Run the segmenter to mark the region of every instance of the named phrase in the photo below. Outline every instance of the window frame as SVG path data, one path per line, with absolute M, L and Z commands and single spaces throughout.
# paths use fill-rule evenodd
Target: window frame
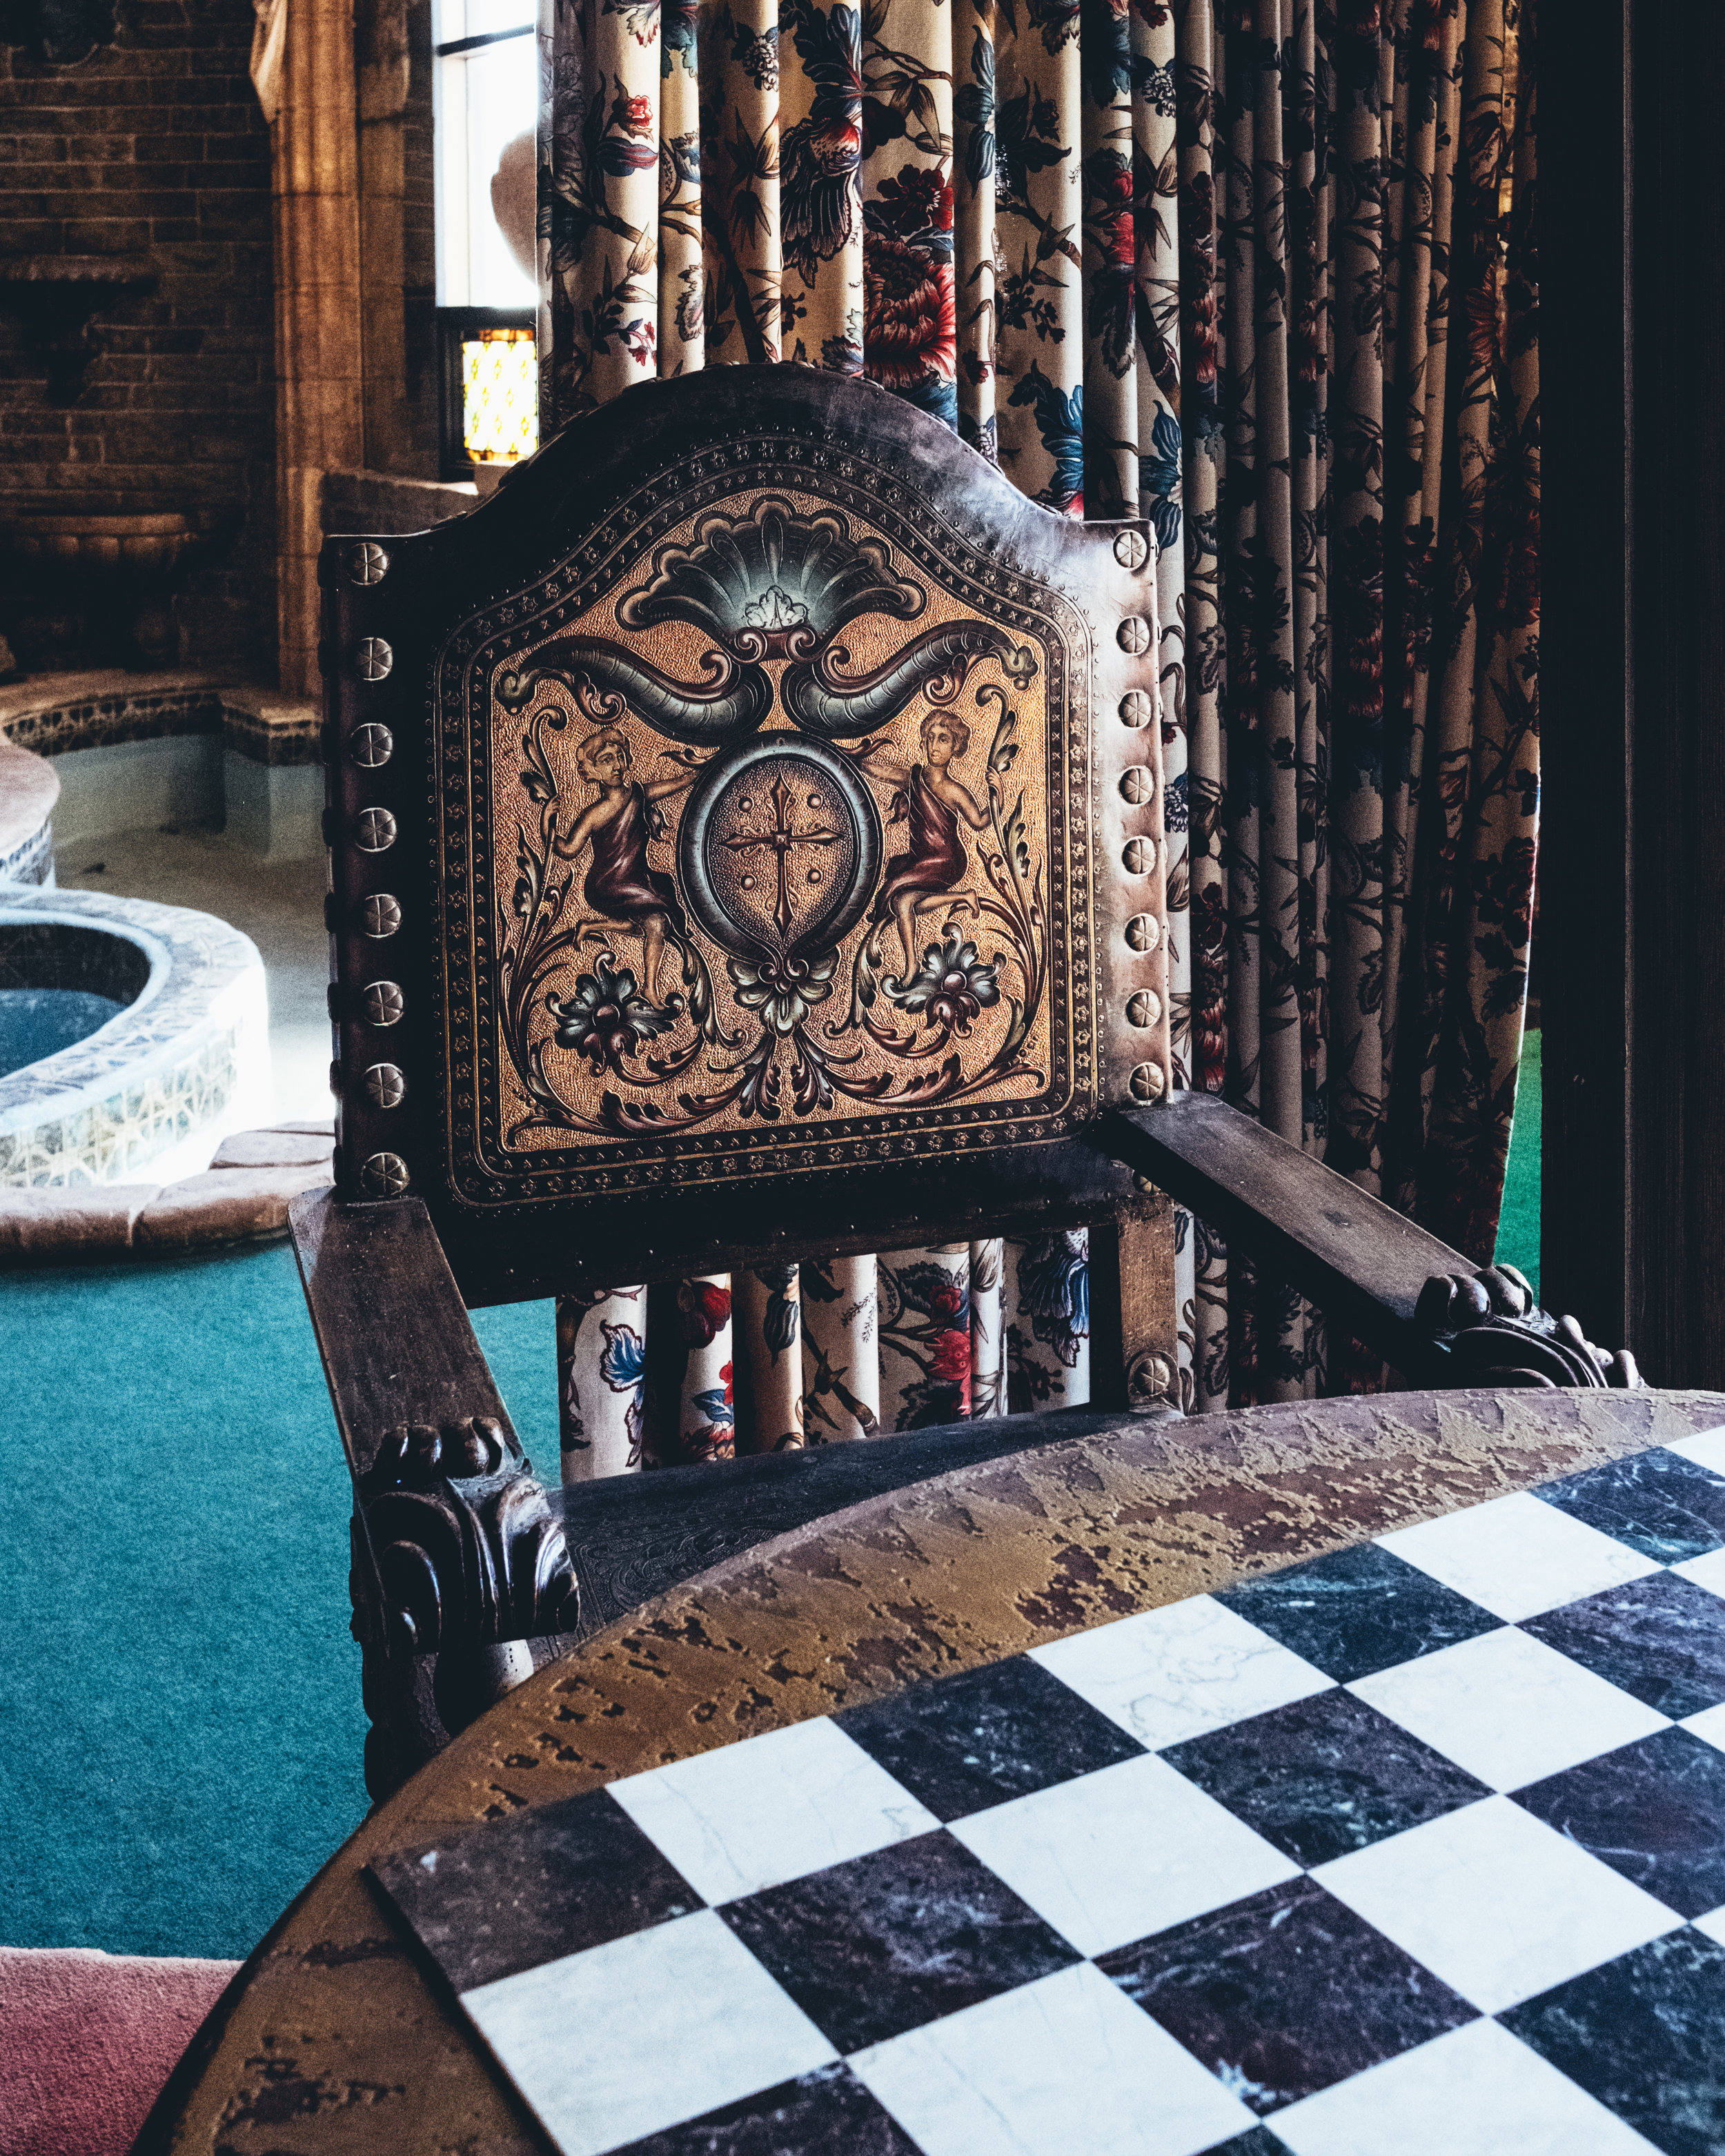
M 536 307 L 531 303 L 505 308 L 471 305 L 470 213 L 474 190 L 465 105 L 466 69 L 453 69 L 448 63 L 506 42 L 537 36 L 536 18 L 511 27 L 434 39 L 433 45 L 433 151 L 434 178 L 435 314 L 439 377 L 439 470 L 444 480 L 472 480 L 478 464 L 466 451 L 461 355 L 462 341 L 480 328 L 524 328 L 536 334 Z M 470 0 L 439 0 L 435 28 L 440 30 L 452 16 L 465 28 Z M 462 87 L 460 112 L 451 113 L 451 85 L 459 74 Z M 450 271 L 451 254 L 460 257 L 459 278 Z M 464 296 L 458 301 L 445 297 L 458 284 Z M 451 130 L 459 126 L 459 149 L 450 143 Z

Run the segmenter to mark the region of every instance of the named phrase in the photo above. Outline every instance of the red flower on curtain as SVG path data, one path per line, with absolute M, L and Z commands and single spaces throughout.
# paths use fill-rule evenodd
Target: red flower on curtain
M 928 1380 L 932 1383 L 962 1386 L 969 1374 L 971 1364 L 971 1342 L 969 1332 L 951 1330 L 935 1335 Z
M 915 388 L 932 377 L 952 381 L 956 362 L 955 296 L 952 264 L 935 259 L 890 233 L 870 230 L 865 243 L 865 373 L 873 380 L 896 391 Z
M 906 164 L 897 177 L 882 179 L 875 201 L 870 205 L 870 223 L 873 229 L 888 231 L 906 239 L 926 234 L 950 234 L 952 222 L 953 192 L 942 167 L 922 167 Z
M 685 1340 L 691 1348 L 703 1348 L 709 1346 L 732 1315 L 732 1296 L 730 1289 L 702 1278 L 684 1282 L 679 1291 L 679 1304 L 682 1314 Z M 730 1374 L 728 1367 L 722 1373 L 729 1398 Z

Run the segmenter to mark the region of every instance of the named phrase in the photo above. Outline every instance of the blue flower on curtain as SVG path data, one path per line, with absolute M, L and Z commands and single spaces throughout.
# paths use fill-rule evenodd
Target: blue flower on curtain
M 762 1338 L 774 1358 L 794 1344 L 798 1336 L 799 1304 L 788 1292 L 798 1276 L 796 1264 L 777 1263 L 752 1269 L 757 1281 L 769 1291 L 762 1317 Z
M 1077 1234 L 1065 1232 L 1038 1240 L 1026 1248 L 1018 1264 L 1020 1306 L 1031 1317 L 1034 1337 L 1054 1348 L 1063 1364 L 1070 1368 L 1078 1359 L 1078 1342 L 1089 1334 L 1089 1273 L 1086 1245 Z
M 994 134 L 995 77 L 993 46 L 979 31 L 975 32 L 971 61 L 972 80 L 959 90 L 954 100 L 955 119 L 970 130 L 964 152 L 965 172 L 973 191 L 994 172 L 996 145 Z
M 1034 405 L 1035 421 L 1042 444 L 1054 463 L 1053 475 L 1035 497 L 1048 506 L 1076 516 L 1083 514 L 1083 420 L 1084 390 L 1081 384 L 1065 395 L 1034 361 L 1013 391 L 1009 403 L 1014 407 Z
M 1163 406 L 1156 411 L 1152 430 L 1152 449 L 1139 458 L 1140 507 L 1151 521 L 1159 545 L 1165 550 L 1178 546 L 1181 531 L 1182 436 L 1179 420 Z
M 676 62 L 692 70 L 696 64 L 697 33 L 701 11 L 700 0 L 661 0 L 661 74 L 669 77 Z

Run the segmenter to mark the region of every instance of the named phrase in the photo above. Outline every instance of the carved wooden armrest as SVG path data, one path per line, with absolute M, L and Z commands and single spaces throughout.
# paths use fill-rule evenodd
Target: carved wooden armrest
M 1230 1247 L 1288 1283 L 1417 1386 L 1636 1386 L 1642 1381 L 1627 1350 L 1613 1354 L 1587 1342 L 1574 1317 L 1553 1317 L 1537 1306 L 1529 1283 L 1512 1267 L 1474 1268 L 1463 1255 L 1214 1095 L 1185 1091 L 1153 1108 L 1110 1111 L 1096 1128 L 1095 1143 L 1216 1227 Z
M 542 1657 L 528 1646 L 574 1629 L 579 1594 L 562 1528 L 512 1429 L 426 1209 L 418 1199 L 350 1206 L 322 1189 L 296 1199 L 289 1213 L 305 1291 L 355 1490 L 352 1548 L 353 1632 L 366 1652 L 366 1701 L 375 1727 L 367 1745 L 367 1783 L 379 1796 Z

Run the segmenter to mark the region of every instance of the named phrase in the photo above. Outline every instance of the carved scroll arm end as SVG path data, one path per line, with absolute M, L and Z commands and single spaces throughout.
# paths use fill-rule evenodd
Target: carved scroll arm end
M 1447 1348 L 1459 1381 L 1481 1385 L 1545 1389 L 1638 1389 L 1644 1384 L 1634 1358 L 1627 1349 L 1609 1351 L 1588 1340 L 1574 1316 L 1553 1317 L 1538 1306 L 1530 1283 L 1516 1267 L 1493 1264 L 1471 1276 L 1458 1273 L 1429 1277 L 1416 1303 L 1415 1320 Z
M 372 1554 L 377 1593 L 372 1620 L 382 1630 L 376 1644 L 393 1657 L 452 1650 L 465 1653 L 572 1629 L 578 1617 L 578 1588 L 562 1530 L 519 1445 L 500 1419 L 480 1416 L 442 1423 L 401 1425 L 385 1431 L 372 1466 L 359 1481 L 364 1532 Z

